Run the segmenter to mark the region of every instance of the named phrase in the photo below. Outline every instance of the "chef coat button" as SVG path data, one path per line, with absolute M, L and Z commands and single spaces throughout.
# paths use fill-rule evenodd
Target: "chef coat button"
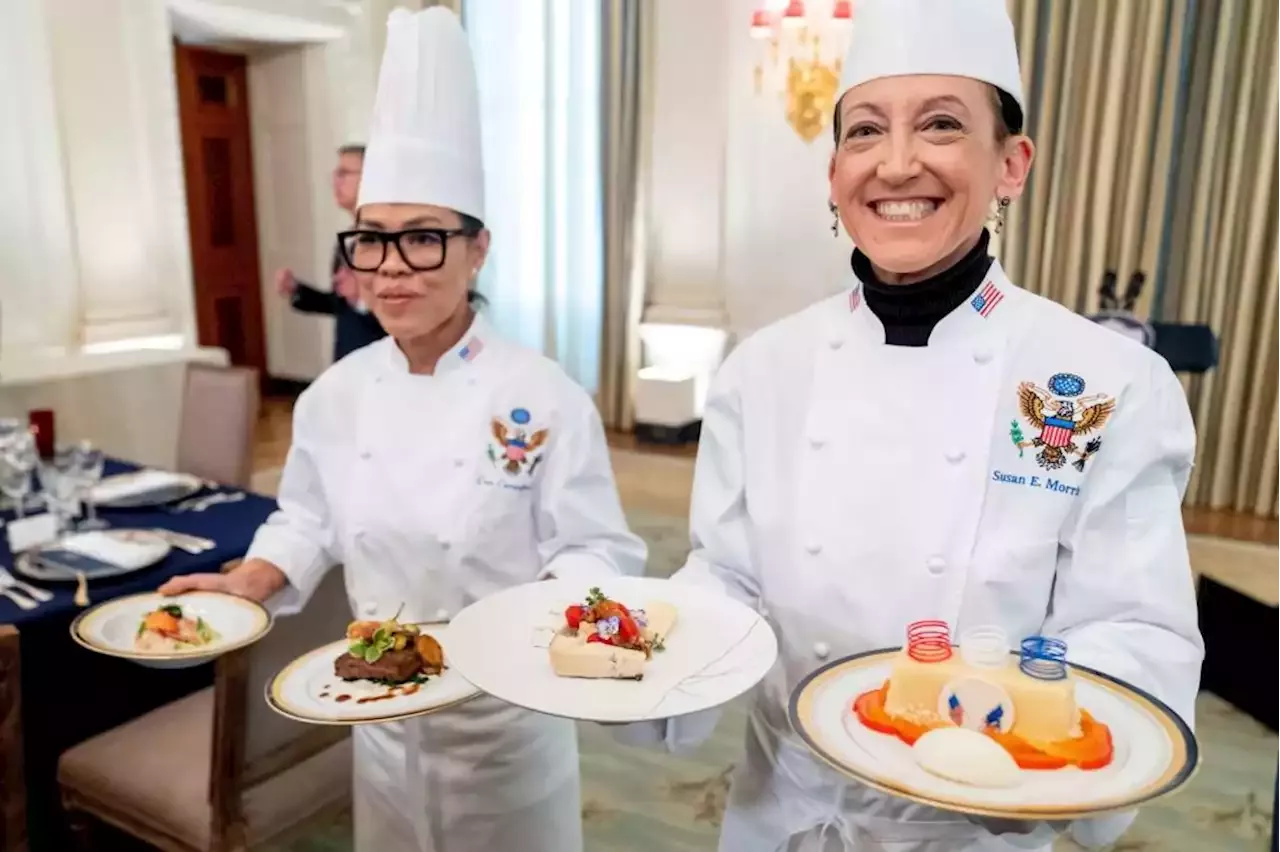
M 942 574 L 946 567 L 946 562 L 944 558 L 940 556 L 931 556 L 926 562 L 926 567 L 931 574 L 938 575 Z
M 964 460 L 966 454 L 962 448 L 951 448 L 945 452 L 945 457 L 947 461 L 953 464 L 957 464 Z
M 440 546 L 443 551 L 447 551 L 450 550 L 451 546 L 450 542 L 443 541 L 440 542 Z
M 813 649 L 814 655 L 819 659 L 824 660 L 830 655 L 830 649 L 827 643 L 820 641 L 814 644 Z
M 810 541 L 805 546 L 805 550 L 812 555 L 818 555 L 822 549 L 821 543 L 814 541 Z
M 811 448 L 814 449 L 821 449 L 826 443 L 825 439 L 819 436 L 810 436 L 808 440 Z
M 436 611 L 435 616 L 435 621 L 441 622 L 449 620 L 449 611 L 443 608 L 441 608 Z
M 361 609 L 364 614 L 371 617 L 376 614 L 378 607 L 377 603 L 374 601 L 366 601 L 361 605 Z
M 461 469 L 465 464 L 465 458 L 459 457 L 454 459 L 454 466 Z
M 368 450 L 360 452 L 360 458 L 367 461 L 372 458 L 372 453 Z
M 973 354 L 973 358 L 976 363 L 981 365 L 990 362 L 993 356 L 991 351 L 986 348 L 979 348 Z
M 834 338 L 829 341 L 829 345 L 832 350 L 839 350 L 843 345 L 845 341 L 841 338 Z

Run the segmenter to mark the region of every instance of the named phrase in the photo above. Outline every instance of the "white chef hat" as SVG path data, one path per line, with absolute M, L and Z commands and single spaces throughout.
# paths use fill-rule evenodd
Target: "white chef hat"
M 358 198 L 359 207 L 374 203 L 402 203 L 429 204 L 447 208 L 484 220 L 484 186 L 478 94 L 475 71 L 467 39 L 458 19 L 450 10 L 437 6 L 415 13 L 397 8 L 388 17 L 387 34 Z
M 1026 110 L 1014 31 L 1004 0 L 859 0 L 855 3 L 850 41 L 843 65 L 840 92 L 878 78 L 911 75 L 942 75 L 967 77 L 994 85 L 1012 97 L 1024 115 Z

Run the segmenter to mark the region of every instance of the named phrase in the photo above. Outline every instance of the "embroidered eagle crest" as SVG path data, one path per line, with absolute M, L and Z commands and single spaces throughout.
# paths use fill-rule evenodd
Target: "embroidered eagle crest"
M 1083 395 L 1085 384 L 1083 379 L 1073 374 L 1060 373 L 1050 377 L 1048 390 L 1029 382 L 1022 382 L 1017 389 L 1020 414 L 1040 434 L 1026 441 L 1017 420 L 1012 423 L 1010 436 L 1017 449 L 1038 448 L 1036 461 L 1043 469 L 1054 470 L 1064 467 L 1070 455 L 1080 456 L 1072 465 L 1082 473 L 1087 460 L 1100 450 L 1102 440 L 1100 435 L 1089 440 L 1082 449 L 1074 439 L 1101 430 L 1115 410 L 1115 400 L 1105 394 Z
M 489 448 L 489 458 L 498 467 L 513 476 L 525 472 L 532 475 L 542 458 L 542 450 L 547 441 L 549 430 L 544 428 L 531 431 L 526 428 L 531 419 L 527 410 L 520 408 L 511 412 L 512 427 L 496 416 L 492 420 L 491 431 L 496 447 L 491 444 Z

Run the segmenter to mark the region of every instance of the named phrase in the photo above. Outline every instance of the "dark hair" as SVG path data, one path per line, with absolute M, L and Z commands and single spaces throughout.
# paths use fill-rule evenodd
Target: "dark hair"
M 464 213 L 458 212 L 461 222 L 462 229 L 470 235 L 479 234 L 485 227 L 482 220 Z M 467 295 L 468 304 L 474 308 L 482 308 L 487 306 L 489 300 L 476 290 L 470 289 Z
M 362 159 L 365 155 L 367 147 L 363 144 L 353 143 L 349 143 L 339 147 L 338 152 L 339 156 L 351 154 L 359 155 Z
M 995 132 L 996 142 L 1003 142 L 1012 135 L 1022 133 L 1024 119 L 1022 111 L 1016 100 L 1001 88 L 991 85 L 990 89 L 997 118 Z M 835 146 L 839 148 L 842 125 L 841 104 L 844 96 L 842 94 L 835 104 L 833 116 L 833 141 Z

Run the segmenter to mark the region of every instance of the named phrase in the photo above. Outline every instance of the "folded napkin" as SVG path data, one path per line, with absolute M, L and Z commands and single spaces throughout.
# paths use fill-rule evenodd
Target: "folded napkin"
M 58 550 L 121 568 L 132 570 L 148 566 L 164 556 L 169 547 L 164 541 L 149 536 L 133 539 L 108 532 L 88 532 L 70 536 L 59 543 L 56 549 L 44 552 L 41 556 L 45 561 L 56 561 L 56 554 Z
M 118 475 L 105 478 L 92 489 L 93 500 L 99 504 L 184 486 L 190 481 L 190 476 L 174 472 L 157 470 L 142 470 Z

